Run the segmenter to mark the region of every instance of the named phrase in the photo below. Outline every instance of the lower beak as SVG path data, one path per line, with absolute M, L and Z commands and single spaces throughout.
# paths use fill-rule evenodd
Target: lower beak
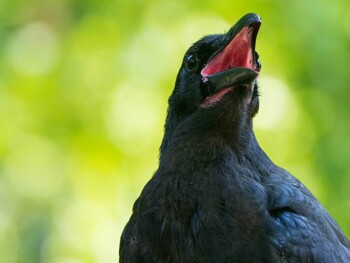
M 230 87 L 238 86 L 247 85 L 251 83 L 258 77 L 259 73 L 249 68 L 240 67 L 236 67 L 231 69 L 214 74 L 203 78 L 203 83 L 208 86 L 208 91 L 212 94 L 217 92 L 225 88 Z

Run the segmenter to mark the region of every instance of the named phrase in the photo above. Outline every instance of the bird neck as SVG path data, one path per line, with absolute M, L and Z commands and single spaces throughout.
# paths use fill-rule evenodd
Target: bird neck
M 238 107 L 230 107 L 226 105 L 226 109 L 217 108 L 207 109 L 201 109 L 189 116 L 182 116 L 169 107 L 165 126 L 165 132 L 160 149 L 161 156 L 168 151 L 172 152 L 175 149 L 181 147 L 180 151 L 186 148 L 184 144 L 188 142 L 190 148 L 207 148 L 207 145 L 214 145 L 213 142 L 235 148 L 244 148 L 248 145 L 253 133 L 252 126 L 252 117 L 247 115 L 244 110 L 243 110 Z M 205 146 L 202 142 L 206 142 Z M 237 102 L 235 105 L 239 105 Z
M 177 130 L 170 136 L 170 140 L 166 143 L 166 147 L 162 148 L 160 156 L 160 168 L 173 169 L 177 169 L 180 167 L 189 167 L 192 169 L 196 169 L 204 166 L 210 163 L 216 163 L 225 162 L 228 158 L 237 165 L 243 166 L 248 165 L 253 166 L 260 170 L 264 173 L 268 173 L 274 165 L 267 155 L 264 152 L 259 145 L 252 129 L 244 129 L 244 131 L 239 131 L 239 134 L 231 134 L 231 138 L 221 133 L 215 133 L 209 130 L 198 132 L 183 130 L 180 134 Z M 268 164 L 265 166 L 261 166 L 261 163 Z

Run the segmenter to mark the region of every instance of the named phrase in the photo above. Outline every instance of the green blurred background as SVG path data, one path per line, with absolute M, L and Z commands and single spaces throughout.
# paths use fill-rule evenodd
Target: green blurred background
M 257 44 L 263 67 L 260 80 L 261 92 L 261 110 L 255 121 L 255 130 L 261 145 L 276 164 L 285 168 L 305 183 L 315 194 L 346 233 L 350 237 L 350 117 L 350 4 L 348 0 L 325 1 L 307 0 L 274 1 L 262 0 L 233 1 L 193 0 L 184 1 L 66 0 L 0 1 L 0 262 L 42 262 L 67 263 L 90 262 L 117 262 L 120 234 L 131 213 L 132 204 L 157 167 L 158 149 L 161 141 L 167 104 L 183 54 L 190 44 L 206 34 L 224 32 L 246 12 L 255 12 L 261 15 L 263 22 Z

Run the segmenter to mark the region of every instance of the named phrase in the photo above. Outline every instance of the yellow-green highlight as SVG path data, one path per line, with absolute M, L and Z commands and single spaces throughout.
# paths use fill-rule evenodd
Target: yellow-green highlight
M 120 1 L 73 1 L 59 0 L 54 1 L 0 1 L 0 186 L 0 262 L 38 263 L 118 262 L 119 237 L 130 215 L 133 203 L 157 167 L 158 150 L 162 137 L 168 97 L 172 90 L 177 72 L 186 49 L 203 35 L 224 32 L 245 13 L 255 12 L 262 16 L 263 22 L 257 44 L 262 63 L 261 82 L 261 109 L 255 121 L 256 134 L 262 146 L 275 163 L 287 169 L 308 186 L 350 237 L 350 165 L 350 110 L 348 102 L 350 98 L 350 3 L 346 1 L 238 1 Z

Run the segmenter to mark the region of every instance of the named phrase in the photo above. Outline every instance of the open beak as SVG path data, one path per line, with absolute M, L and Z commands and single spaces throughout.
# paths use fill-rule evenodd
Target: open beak
M 260 17 L 255 14 L 251 13 L 242 17 L 228 32 L 225 36 L 226 40 L 224 43 L 223 47 L 216 52 L 201 72 L 203 84 L 208 85 L 209 93 L 214 94 L 226 88 L 250 84 L 258 77 L 260 70 L 260 63 L 258 60 L 257 54 L 255 51 L 255 45 L 256 39 L 261 23 Z

